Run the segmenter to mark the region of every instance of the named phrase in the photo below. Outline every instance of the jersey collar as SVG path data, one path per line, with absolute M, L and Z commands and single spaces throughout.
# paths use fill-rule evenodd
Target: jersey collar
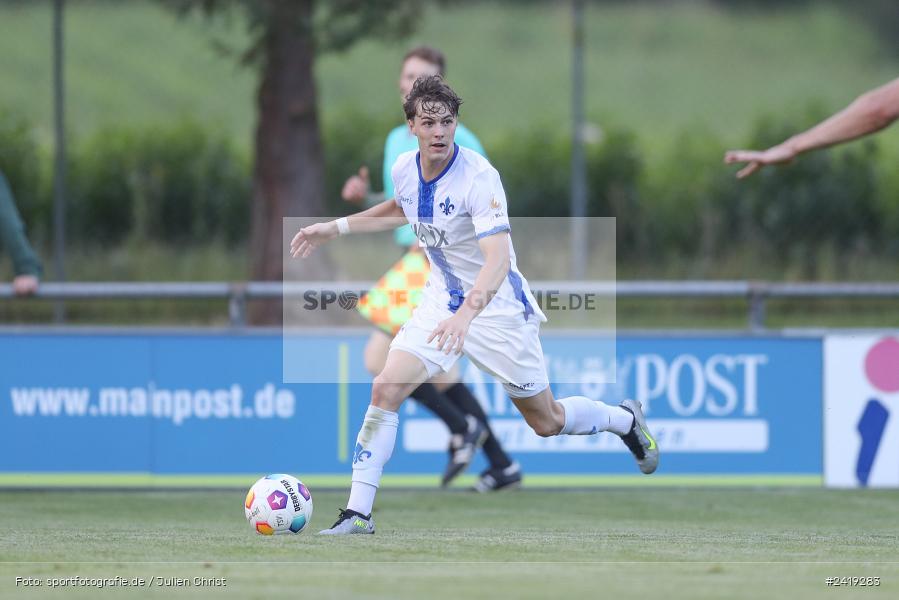
M 459 146 L 454 141 L 454 149 L 453 154 L 450 160 L 444 168 L 434 179 L 427 181 L 423 178 L 420 161 L 420 151 L 416 153 L 416 164 L 418 172 L 419 181 L 426 186 L 436 183 L 440 179 L 447 173 L 454 163 L 459 152 Z

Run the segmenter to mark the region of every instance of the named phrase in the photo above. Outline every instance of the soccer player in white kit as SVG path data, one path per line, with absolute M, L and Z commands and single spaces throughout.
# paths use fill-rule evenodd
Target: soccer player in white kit
M 302 228 L 291 241 L 291 256 L 304 258 L 323 243 L 344 234 L 389 230 L 409 221 L 433 266 L 420 304 L 392 342 L 384 369 L 373 380 L 371 401 L 355 446 L 350 499 L 334 525 L 321 534 L 375 533 L 371 512 L 381 475 L 395 445 L 400 405 L 413 389 L 440 371 L 448 371 L 463 352 L 474 364 L 498 378 L 529 425 L 539 436 L 592 435 L 607 430 L 619 435 L 635 457 L 641 471 L 648 474 L 657 468 L 659 450 L 647 427 L 640 404 L 630 399 L 615 407 L 577 395 L 556 400 L 549 386 L 539 335 L 540 323 L 546 320 L 517 265 L 511 239 L 507 203 L 498 172 L 479 154 L 454 144 L 454 136 L 461 100 L 439 75 L 417 80 L 403 107 L 411 129 L 419 140 L 419 151 L 401 154 L 392 169 L 396 197 L 355 215 Z

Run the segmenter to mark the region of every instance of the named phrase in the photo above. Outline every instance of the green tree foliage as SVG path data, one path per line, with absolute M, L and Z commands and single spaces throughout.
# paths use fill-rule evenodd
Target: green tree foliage
M 162 0 L 183 15 L 197 11 L 209 18 L 242 18 L 250 41 L 240 52 L 242 62 L 255 67 L 260 75 L 257 96 L 257 123 L 254 147 L 253 186 L 250 226 L 251 277 L 258 280 L 279 280 L 283 274 L 282 218 L 291 216 L 324 217 L 324 160 L 318 116 L 314 71 L 315 56 L 324 51 L 345 49 L 366 36 L 395 37 L 408 33 L 421 13 L 421 0 L 197 0 Z M 254 306 L 253 322 L 270 324 L 280 322 L 282 309 L 273 302 Z M 310 269 L 328 270 L 321 255 L 307 265 Z
M 314 3 L 314 10 L 308 16 L 298 9 L 280 13 L 277 6 L 285 0 L 158 0 L 161 4 L 170 8 L 183 16 L 199 14 L 209 19 L 221 19 L 230 22 L 238 18 L 243 21 L 249 34 L 249 44 L 243 48 L 234 47 L 224 40 L 218 40 L 217 45 L 223 50 L 239 55 L 246 64 L 256 64 L 264 58 L 266 36 L 272 35 L 271 26 L 273 17 L 286 15 L 290 20 L 290 25 L 296 32 L 313 38 L 317 52 L 340 51 L 345 50 L 361 39 L 368 37 L 404 36 L 413 30 L 421 16 L 424 5 L 423 0 L 320 0 Z
M 357 211 L 360 207 L 344 202 L 341 197 L 341 191 L 346 178 L 357 170 L 361 164 L 369 168 L 371 186 L 373 190 L 383 190 L 382 171 L 384 144 L 384 134 L 396 125 L 396 120 L 388 117 L 375 118 L 367 114 L 348 111 L 331 120 L 326 124 L 324 135 L 325 159 L 325 214 L 329 216 L 334 215 L 341 215 Z
M 822 244 L 829 244 L 842 256 L 854 250 L 880 246 L 883 232 L 878 195 L 880 191 L 876 166 L 877 146 L 875 141 L 868 140 L 837 150 L 815 152 L 802 157 L 785 168 L 763 170 L 758 177 L 748 180 L 738 199 L 741 235 L 765 244 L 778 256 L 792 256 L 804 263 L 806 276 L 816 277 L 815 257 Z M 808 127 L 803 124 L 763 120 L 749 143 L 751 147 L 767 147 L 788 137 L 791 133 Z M 821 119 L 816 116 L 809 121 L 816 122 Z
M 158 128 L 105 128 L 76 146 L 71 157 L 70 168 L 72 193 L 71 226 L 77 239 L 103 243 L 117 242 L 128 236 L 177 243 L 202 243 L 217 238 L 232 242 L 245 239 L 250 185 L 247 161 L 236 150 L 232 142 L 221 134 L 191 121 L 181 121 Z
M 648 162 L 631 130 L 611 127 L 598 142 L 587 146 L 589 215 L 618 217 L 618 256 L 652 274 L 654 265 L 676 262 L 683 277 L 714 277 L 720 263 L 735 252 L 744 252 L 772 265 L 771 273 L 789 273 L 809 279 L 831 276 L 851 277 L 852 258 L 899 257 L 899 177 L 884 177 L 876 138 L 802 156 L 791 165 L 767 169 L 744 181 L 734 179 L 734 168 L 721 165 L 724 144 L 711 133 L 691 130 L 680 135 L 670 154 Z M 70 143 L 70 241 L 75 246 L 115 244 L 130 239 L 185 245 L 205 244 L 215 240 L 246 244 L 252 171 L 249 160 L 219 128 L 191 121 L 177 121 L 161 127 L 115 126 Z M 570 139 L 547 124 L 488 142 L 487 151 L 502 177 L 513 217 L 563 217 L 569 214 Z M 329 121 L 324 131 L 327 213 L 332 216 L 354 210 L 338 198 L 347 170 L 368 161 L 374 189 L 380 189 L 381 134 L 393 123 L 374 120 L 362 113 L 349 112 Z M 49 223 L 51 156 L 38 152 L 31 124 L 0 111 L 0 170 L 7 174 L 26 223 Z M 765 147 L 820 119 L 823 111 L 811 109 L 800 117 L 761 118 L 744 146 Z M 822 270 L 818 259 L 825 252 L 837 257 L 836 271 Z M 48 233 L 38 229 L 38 242 Z

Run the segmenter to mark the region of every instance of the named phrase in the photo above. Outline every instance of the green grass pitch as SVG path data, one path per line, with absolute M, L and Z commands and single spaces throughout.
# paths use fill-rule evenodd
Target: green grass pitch
M 288 593 L 297 598 L 555 598 L 576 594 L 589 597 L 748 598 L 899 597 L 899 491 L 838 490 L 798 487 L 640 487 L 634 488 L 606 487 L 589 490 L 528 489 L 491 495 L 387 488 L 380 492 L 375 516 L 377 535 L 333 539 L 311 534 L 331 524 L 346 493 L 312 489 L 316 508 L 310 530 L 297 536 L 262 537 L 253 533 L 243 518 L 243 489 L 209 491 L 21 490 L 0 492 L 0 597 L 187 597 L 273 598 Z M 153 583 L 141 589 L 47 588 L 46 577 L 141 577 Z M 159 587 L 154 577 L 225 577 L 227 587 Z M 825 584 L 826 577 L 880 577 L 880 587 L 832 589 Z M 43 578 L 44 587 L 16 588 L 16 577 Z

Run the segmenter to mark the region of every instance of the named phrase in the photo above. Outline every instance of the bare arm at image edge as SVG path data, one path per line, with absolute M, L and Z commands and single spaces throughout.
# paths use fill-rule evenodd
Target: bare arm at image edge
M 737 173 L 737 178 L 744 178 L 754 173 L 764 166 L 788 163 L 802 153 L 835 145 L 859 138 L 884 129 L 899 118 L 899 78 L 861 95 L 846 108 L 810 129 L 794 136 L 779 144 L 763 151 L 741 150 L 728 151 L 725 155 L 725 164 L 749 163 Z

